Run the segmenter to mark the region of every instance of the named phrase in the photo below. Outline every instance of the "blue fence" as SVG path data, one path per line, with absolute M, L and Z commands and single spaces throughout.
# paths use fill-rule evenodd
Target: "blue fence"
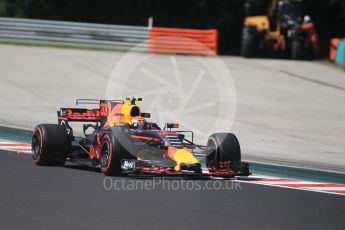
M 337 47 L 337 49 L 335 57 L 335 61 L 336 63 L 345 65 L 345 41 L 339 41 Z
M 330 58 L 334 61 L 334 62 L 338 64 L 345 65 L 345 40 L 335 39 L 334 38 L 331 42 L 331 48 L 330 46 L 331 52 Z

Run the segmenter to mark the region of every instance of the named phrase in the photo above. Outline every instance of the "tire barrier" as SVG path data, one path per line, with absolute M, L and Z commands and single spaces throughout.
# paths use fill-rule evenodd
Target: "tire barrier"
M 207 55 L 213 56 L 217 55 L 218 37 L 218 33 L 216 29 L 199 30 L 193 29 L 166 28 L 158 27 L 152 27 L 149 31 L 148 48 L 149 52 L 160 53 L 192 54 Z
M 338 43 L 340 39 L 338 38 L 333 38 L 332 40 L 331 38 L 330 45 L 330 50 L 329 57 L 331 61 L 334 61 L 336 54 Z
M 146 51 L 158 53 L 174 53 L 204 55 L 211 55 L 213 56 L 217 54 L 218 38 L 218 33 L 216 29 L 199 30 L 193 29 L 166 28 L 154 27 L 149 29 L 145 26 L 134 26 L 114 25 L 60 21 L 30 19 L 12 18 L 0 17 L 0 41 L 7 42 L 23 42 L 56 45 L 67 45 L 96 48 L 105 48 L 122 49 L 126 50 L 134 48 L 140 51 Z

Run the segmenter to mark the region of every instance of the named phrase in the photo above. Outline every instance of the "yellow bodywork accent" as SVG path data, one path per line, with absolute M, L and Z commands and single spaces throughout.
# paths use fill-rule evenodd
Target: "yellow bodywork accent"
M 191 164 L 195 164 L 200 162 L 194 157 L 194 155 L 186 148 L 182 148 L 184 149 L 176 149 L 176 152 L 172 154 L 171 158 L 178 164 L 174 167 L 175 171 L 180 171 L 180 164 L 182 163 Z
M 270 29 L 269 20 L 267 16 L 253 16 L 249 17 L 246 17 L 244 23 L 247 26 L 256 26 L 258 31 L 268 30 Z
M 137 107 L 139 110 L 139 114 L 136 116 L 140 115 L 140 110 L 138 106 L 136 105 L 126 104 L 126 103 L 122 105 L 122 109 L 121 113 L 123 114 L 123 122 L 128 124 L 131 125 L 132 125 L 132 119 L 131 112 L 133 108 L 133 107 Z

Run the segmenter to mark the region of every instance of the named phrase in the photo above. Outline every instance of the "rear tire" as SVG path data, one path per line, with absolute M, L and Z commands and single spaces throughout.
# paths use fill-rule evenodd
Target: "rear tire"
M 212 162 L 210 161 L 217 162 L 224 161 L 237 162 L 241 161 L 241 151 L 239 142 L 237 138 L 234 134 L 230 133 L 215 133 L 210 136 L 207 143 L 207 162 Z
M 241 56 L 249 58 L 257 56 L 258 50 L 259 41 L 258 40 L 258 32 L 255 26 L 244 26 L 242 32 L 241 54 Z
M 66 155 L 70 150 L 71 142 L 66 130 L 63 126 L 54 124 L 39 124 L 34 130 L 32 138 L 32 144 L 33 160 L 36 165 L 44 166 L 51 165 L 57 165 L 61 166 L 65 164 Z

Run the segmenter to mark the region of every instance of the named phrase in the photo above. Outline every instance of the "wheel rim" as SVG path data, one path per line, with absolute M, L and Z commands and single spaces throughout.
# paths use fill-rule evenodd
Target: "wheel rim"
M 101 153 L 102 153 L 101 156 L 101 165 L 102 167 L 106 167 L 109 161 L 110 153 L 109 143 L 108 142 L 104 142 L 102 146 Z
M 38 132 L 36 132 L 33 137 L 32 144 L 32 151 L 34 160 L 37 160 L 39 158 L 40 150 L 40 144 L 41 140 L 40 136 Z

